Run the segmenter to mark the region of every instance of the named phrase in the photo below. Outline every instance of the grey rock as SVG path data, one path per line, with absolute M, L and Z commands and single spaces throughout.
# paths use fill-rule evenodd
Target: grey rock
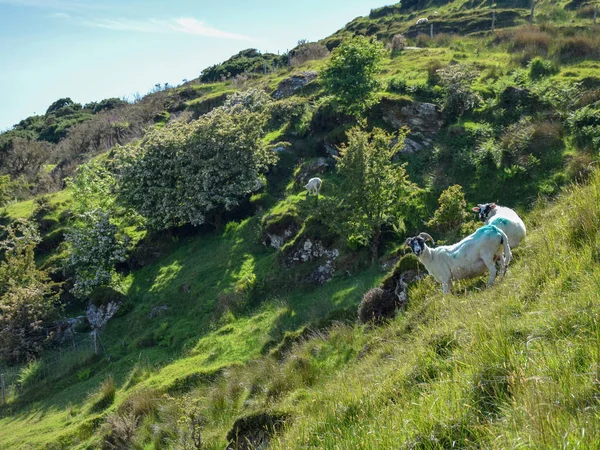
M 151 319 L 162 315 L 170 308 L 166 305 L 160 305 L 162 306 L 157 306 L 153 308 L 152 309 L 147 315 L 148 318 Z
M 86 316 L 91 327 L 95 330 L 99 330 L 103 329 L 106 324 L 116 313 L 120 307 L 121 303 L 114 302 L 110 302 L 105 305 L 102 305 L 98 307 L 90 303 L 86 310 Z
M 317 72 L 313 71 L 307 71 L 292 76 L 281 81 L 277 89 L 272 96 L 276 99 L 280 99 L 291 96 L 296 91 L 317 78 Z

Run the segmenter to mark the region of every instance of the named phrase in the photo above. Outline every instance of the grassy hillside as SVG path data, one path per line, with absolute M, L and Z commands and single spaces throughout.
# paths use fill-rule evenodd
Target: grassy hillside
M 68 345 L 49 345 L 45 353 L 31 364 L 0 369 L 11 374 L 7 405 L 0 408 L 0 448 L 134 448 L 138 449 L 244 447 L 246 440 L 258 448 L 266 438 L 270 448 L 597 448 L 600 444 L 597 424 L 600 344 L 598 289 L 600 285 L 600 174 L 593 170 L 599 147 L 600 54 L 590 6 L 573 1 L 538 1 L 534 26 L 528 25 L 529 1 L 496 1 L 496 33 L 490 32 L 492 12 L 487 1 L 464 0 L 415 2 L 408 0 L 356 19 L 321 43 L 331 49 L 355 35 L 369 35 L 391 45 L 392 36 L 403 32 L 408 48 L 391 50 L 377 76 L 382 85 L 378 103 L 364 113 L 365 126 L 397 132 L 408 109 L 427 102 L 440 112 L 438 127 L 416 121 L 407 135 L 420 149 L 399 154 L 419 198 L 403 218 L 405 229 L 386 230 L 379 260 L 371 266 L 368 248 L 350 244 L 328 227 L 319 205 L 328 204 L 341 181 L 329 152 L 344 142 L 356 120 L 338 112 L 318 79 L 275 103 L 262 142 L 278 148 L 279 160 L 265 176 L 266 188 L 246 199 L 241 207 L 225 216 L 223 228 L 181 226 L 153 233 L 138 222 L 124 229 L 133 241 L 129 259 L 119 266 L 114 280 L 124 295 L 123 307 L 100 334 L 101 355 L 72 355 Z M 483 278 L 460 283 L 452 295 L 442 296 L 440 286 L 428 276 L 409 286 L 407 306 L 381 327 L 357 324 L 357 308 L 364 294 L 391 274 L 406 236 L 426 230 L 442 241 L 453 241 L 475 223 L 451 231 L 430 223 L 442 190 L 460 183 L 468 204 L 491 201 L 517 208 L 529 230 L 504 281 L 487 290 Z M 111 105 L 110 110 L 121 121 L 108 132 L 95 128 L 104 118 L 102 110 L 86 104 L 83 124 L 69 123 L 70 132 L 56 140 L 50 174 L 58 184 L 92 157 L 109 168 L 119 143 L 139 147 L 147 130 L 167 130 L 179 120 L 192 120 L 223 104 L 230 93 L 256 87 L 271 94 L 292 74 L 322 70 L 329 62 L 323 52 L 315 60 L 299 61 L 303 43 L 285 57 L 245 50 L 181 87 L 163 89 L 132 105 Z M 43 238 L 36 251 L 36 261 L 64 285 L 65 318 L 82 314 L 87 303 L 70 297 L 64 233 L 73 226 L 76 201 L 71 190 L 52 189 L 48 197 L 9 202 L 3 209 L 2 224 L 24 217 L 38 223 Z M 475 75 L 467 90 L 478 99 L 464 114 L 452 116 L 448 85 L 443 85 L 438 69 L 461 67 Z M 45 118 L 38 117 L 1 136 L 6 146 L 17 134 L 34 138 Z M 324 181 L 321 198 L 307 198 L 301 188 L 307 176 L 319 175 Z M 322 243 L 327 251 L 305 262 L 293 255 L 310 244 Z M 423 16 L 434 25 L 435 37 L 415 24 Z M 93 144 L 74 145 L 81 136 L 89 137 Z M 332 267 L 331 279 L 320 281 L 320 274 Z M 291 229 L 282 245 L 271 244 Z

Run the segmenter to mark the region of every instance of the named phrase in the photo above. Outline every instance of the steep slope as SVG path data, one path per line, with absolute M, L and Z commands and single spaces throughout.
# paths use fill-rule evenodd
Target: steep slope
M 390 232 L 380 263 L 369 269 L 366 249 L 355 251 L 315 220 L 318 202 L 301 194 L 302 179 L 316 167 L 323 171 L 325 201 L 339 180 L 322 161 L 343 140 L 352 120 L 333 112 L 317 79 L 278 104 L 283 119 L 270 124 L 264 141 L 284 147 L 279 164 L 268 174 L 268 189 L 252 197 L 221 231 L 183 227 L 163 234 L 129 229 L 138 243 L 129 267 L 120 268 L 126 304 L 100 335 L 104 356 L 69 361 L 62 346 L 51 350 L 39 361 L 14 373 L 22 381 L 11 387 L 8 407 L 0 411 L 0 448 L 176 448 L 194 445 L 181 440 L 199 432 L 206 448 L 222 448 L 232 441 L 262 439 L 276 429 L 272 448 L 427 448 L 470 447 L 511 448 L 522 445 L 534 448 L 593 447 L 597 444 L 598 321 L 598 208 L 600 177 L 594 173 L 589 184 L 573 188 L 553 202 L 549 201 L 572 179 L 589 174 L 589 163 L 597 159 L 597 148 L 587 146 L 593 137 L 577 133 L 579 123 L 593 127 L 599 82 L 594 37 L 578 25 L 591 26 L 591 17 L 576 11 L 557 13 L 567 2 L 539 2 L 538 13 L 544 25 L 460 37 L 440 34 L 430 40 L 415 27 L 416 18 L 429 16 L 436 32 L 481 32 L 491 26 L 487 1 L 432 1 L 389 6 L 358 19 L 324 41 L 330 48 L 353 34 L 370 34 L 385 40 L 402 31 L 420 48 L 392 53 L 378 78 L 386 85 L 379 104 L 367 112 L 368 123 L 397 132 L 403 109 L 427 102 L 439 111 L 447 97 L 435 70 L 461 62 L 480 71 L 472 86 L 482 102 L 462 117 L 442 120 L 434 131 L 414 128 L 409 136 L 419 150 L 398 155 L 424 196 L 406 222 L 407 232 L 420 231 L 435 209 L 440 191 L 460 182 L 470 202 L 497 200 L 524 210 L 530 234 L 503 283 L 485 291 L 481 280 L 463 283 L 455 295 L 443 297 L 430 277 L 411 286 L 408 308 L 382 329 L 355 325 L 356 307 L 364 293 L 383 279 L 403 240 Z M 319 70 L 327 61 L 316 60 L 292 68 L 280 67 L 265 75 L 208 83 L 195 82 L 162 92 L 157 129 L 182 114 L 200 115 L 223 103 L 227 94 L 242 88 L 261 87 L 273 92 L 280 81 L 299 71 Z M 289 255 L 308 240 L 339 251 L 331 280 L 318 285 L 327 254 L 305 264 L 290 264 Z M 69 219 L 70 191 L 53 194 L 50 211 L 34 220 L 47 220 L 46 243 L 58 243 Z M 498 1 L 498 17 L 510 17 L 497 28 L 526 23 L 529 2 Z M 31 215 L 38 206 L 32 201 L 7 206 L 4 222 Z M 291 228 L 298 233 L 279 249 L 269 245 Z M 45 265 L 59 257 L 50 244 L 38 257 Z M 530 60 L 542 57 L 537 70 Z

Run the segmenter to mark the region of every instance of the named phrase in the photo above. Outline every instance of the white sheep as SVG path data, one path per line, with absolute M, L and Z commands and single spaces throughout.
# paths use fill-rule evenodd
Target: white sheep
M 420 18 L 416 21 L 416 25 L 423 25 L 428 23 L 429 22 L 428 18 Z
M 405 246 L 410 248 L 432 276 L 441 283 L 444 295 L 452 291 L 452 280 L 471 278 L 484 274 L 486 270 L 490 272 L 488 287 L 492 285 L 497 275 L 496 261 L 500 261 L 500 272 L 503 277 L 508 264 L 512 257 L 506 234 L 496 226 L 486 225 L 456 244 L 431 248 L 426 245 L 426 240 L 433 242 L 433 238 L 427 233 L 420 233 L 417 237 L 408 238 L 405 242 Z
M 322 184 L 322 180 L 318 177 L 314 177 L 313 179 L 312 177 L 304 187 L 307 191 L 307 198 L 310 194 L 314 194 L 318 197 Z
M 474 212 L 478 213 L 481 221 L 488 225 L 494 225 L 501 229 L 507 236 L 511 249 L 516 248 L 526 235 L 526 228 L 524 223 L 515 211 L 507 207 L 500 206 L 493 203 L 487 203 L 485 204 L 480 204 L 472 209 Z

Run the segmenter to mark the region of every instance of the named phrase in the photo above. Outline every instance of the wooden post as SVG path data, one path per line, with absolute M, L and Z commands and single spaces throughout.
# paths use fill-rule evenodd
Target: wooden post
M 495 31 L 496 12 L 495 9 L 493 9 L 492 14 L 492 31 Z
M 534 18 L 535 0 L 531 0 L 531 11 L 530 20 L 530 24 L 533 24 Z
M 5 383 L 5 379 L 4 374 L 0 374 L 0 386 L 2 402 L 2 405 L 6 405 Z
M 597 18 L 599 6 L 597 4 L 594 9 L 594 13 L 593 22 L 595 26 L 597 23 Z
M 93 332 L 93 336 L 94 352 L 97 356 L 99 353 L 98 354 L 97 336 L 97 330 L 94 330 Z
M 434 34 L 434 26 L 432 22 L 430 25 L 430 36 L 433 40 Z

